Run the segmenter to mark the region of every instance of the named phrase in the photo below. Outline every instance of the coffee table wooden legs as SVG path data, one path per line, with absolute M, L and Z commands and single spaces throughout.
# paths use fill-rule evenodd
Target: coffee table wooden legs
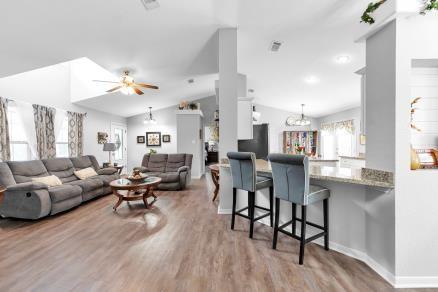
M 135 192 L 133 191 L 129 191 L 128 195 L 124 195 L 120 194 L 117 190 L 113 189 L 113 194 L 118 197 L 118 199 L 117 203 L 113 206 L 113 211 L 116 211 L 123 201 L 127 201 L 128 202 L 130 201 L 143 200 L 146 209 L 149 209 L 157 200 L 157 196 L 153 193 L 153 189 L 154 188 L 150 187 L 143 190 Z M 148 203 L 147 198 L 150 198 L 148 197 L 152 197 L 155 199 L 150 203 Z

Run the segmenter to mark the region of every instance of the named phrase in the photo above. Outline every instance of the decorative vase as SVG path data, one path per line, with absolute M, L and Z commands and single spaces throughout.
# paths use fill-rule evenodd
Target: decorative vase
M 415 170 L 420 168 L 420 161 L 418 155 L 415 150 L 414 150 L 411 145 L 411 170 Z

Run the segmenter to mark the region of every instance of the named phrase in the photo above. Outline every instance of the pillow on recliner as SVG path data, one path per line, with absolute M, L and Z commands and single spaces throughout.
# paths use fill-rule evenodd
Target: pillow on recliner
M 62 181 L 56 176 L 54 175 L 50 175 L 52 176 L 40 177 L 31 178 L 32 182 L 37 182 L 45 184 L 50 187 L 52 187 L 62 185 Z
M 91 177 L 96 176 L 98 175 L 94 169 L 90 167 L 89 168 L 81 169 L 83 170 L 74 171 L 75 176 L 79 178 L 80 180 L 84 180 Z

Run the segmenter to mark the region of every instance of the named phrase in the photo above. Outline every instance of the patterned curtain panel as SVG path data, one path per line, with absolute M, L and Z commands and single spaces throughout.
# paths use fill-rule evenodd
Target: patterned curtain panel
M 69 156 L 72 157 L 77 157 L 83 155 L 83 121 L 85 114 L 72 112 L 67 112 L 68 116 L 68 134 Z
M 321 131 L 332 132 L 336 132 L 336 130 L 344 130 L 351 134 L 354 134 L 354 129 L 355 131 L 354 124 L 354 120 L 348 120 L 344 121 L 329 123 L 322 124 L 320 129 Z
M 0 97 L 0 161 L 6 161 L 10 160 L 10 146 L 9 129 L 7 115 L 7 104 L 8 102 L 6 98 Z
M 38 158 L 41 159 L 53 158 L 56 157 L 56 144 L 54 124 L 55 119 L 56 109 L 34 104 L 33 106 L 34 112 L 34 117 L 36 134 L 37 142 L 37 148 Z

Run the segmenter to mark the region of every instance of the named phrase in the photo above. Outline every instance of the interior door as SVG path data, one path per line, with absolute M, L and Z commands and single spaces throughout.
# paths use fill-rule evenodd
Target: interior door
M 118 149 L 113 153 L 114 157 L 114 158 L 113 162 L 119 164 L 117 165 L 121 165 L 125 166 L 124 171 L 122 172 L 126 172 L 127 160 L 127 126 L 123 124 L 116 123 L 112 123 L 111 126 L 111 141 L 117 144 L 118 145 Z

